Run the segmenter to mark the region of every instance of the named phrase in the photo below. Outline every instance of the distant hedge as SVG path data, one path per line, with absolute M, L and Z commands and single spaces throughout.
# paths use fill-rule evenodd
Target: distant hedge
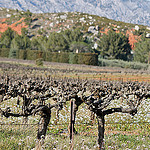
M 8 48 L 0 48 L 0 56 L 3 57 L 9 57 L 9 53 L 10 49 Z
M 89 53 L 85 53 L 83 56 L 84 64 L 89 65 L 98 65 L 98 54 L 92 53 L 94 54 Z
M 19 50 L 19 55 L 18 59 L 24 59 L 24 61 L 27 57 L 27 50 Z
M 94 53 L 70 53 L 69 57 L 70 59 L 69 58 L 69 63 L 74 64 L 79 64 L 94 65 L 98 65 L 98 55 Z
M 70 53 L 69 56 L 69 63 L 72 64 L 78 64 L 78 55 L 75 53 Z
M 116 67 L 126 68 L 135 69 L 141 69 L 146 70 L 150 68 L 150 65 L 137 62 L 128 62 L 121 60 L 109 60 L 100 58 L 100 56 L 98 59 L 98 55 L 94 53 L 74 53 L 68 52 L 70 53 L 64 52 L 59 53 L 57 52 L 45 52 L 38 50 L 32 50 L 28 49 L 26 50 L 17 50 L 16 57 L 17 59 L 36 60 L 40 58 L 42 58 L 42 60 L 52 62 L 58 62 L 63 63 L 78 64 L 95 65 L 103 66 Z M 0 57 L 9 57 L 10 51 L 10 49 L 6 48 L 0 48 Z
M 45 52 L 38 50 L 32 50 L 26 49 L 28 50 L 18 50 L 17 53 L 17 59 L 37 60 L 37 59 L 41 58 L 45 61 L 54 62 L 66 63 L 75 64 L 79 64 L 94 65 L 98 65 L 98 55 L 94 53 L 82 53 L 60 52 L 61 53 L 55 52 Z M 9 53 L 10 49 L 0 49 L 0 57 L 9 57 Z
M 38 56 L 40 55 L 40 51 L 36 50 L 27 50 L 27 52 L 26 59 L 29 60 L 35 60 L 39 58 Z

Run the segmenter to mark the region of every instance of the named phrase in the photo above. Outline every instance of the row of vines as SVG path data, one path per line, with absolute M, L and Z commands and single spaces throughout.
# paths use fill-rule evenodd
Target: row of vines
M 56 76 L 60 72 L 66 73 L 66 71 L 57 69 L 49 68 L 30 67 L 21 65 L 4 63 L 0 63 L 0 102 L 1 106 L 0 111 L 1 115 L 6 118 L 12 117 L 16 118 L 23 117 L 23 122 L 27 124 L 29 121 L 31 116 L 39 116 L 39 120 L 37 132 L 37 137 L 36 137 L 39 142 L 37 147 L 41 146 L 44 142 L 43 142 L 47 135 L 47 131 L 53 112 L 53 108 L 57 109 L 56 110 L 56 119 L 54 120 L 59 120 L 59 115 L 62 109 L 66 106 L 69 101 L 73 100 L 74 102 L 73 108 L 74 110 L 73 116 L 74 120 L 73 125 L 73 131 L 75 135 L 77 132 L 75 128 L 75 125 L 77 121 L 77 113 L 80 106 L 84 103 L 90 111 L 92 115 L 96 115 L 97 121 L 96 120 L 97 125 L 98 139 L 97 137 L 98 149 L 104 149 L 104 142 L 105 124 L 107 116 L 117 112 L 118 113 L 122 113 L 129 114 L 134 117 L 138 112 L 138 108 L 141 104 L 143 100 L 146 100 L 150 98 L 150 84 L 146 82 L 142 82 L 128 81 L 125 82 L 121 81 L 107 81 L 87 79 L 73 78 L 69 78 L 61 76 L 60 77 Z M 10 106 L 6 106 L 4 107 L 3 103 L 7 101 L 11 101 L 18 106 L 18 109 L 14 109 Z M 111 107 L 112 101 L 121 101 L 122 106 Z

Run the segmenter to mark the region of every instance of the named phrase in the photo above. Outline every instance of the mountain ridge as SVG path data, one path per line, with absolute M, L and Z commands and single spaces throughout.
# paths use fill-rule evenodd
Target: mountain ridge
M 34 13 L 47 13 L 68 12 L 78 12 L 89 13 L 89 14 L 101 16 L 116 20 L 117 21 L 121 21 L 129 23 L 139 24 L 146 25 L 150 26 L 150 1 L 146 0 L 108 0 L 110 1 L 102 0 L 72 0 L 74 1 L 68 0 L 40 0 L 2 0 L 4 1 L 0 3 L 0 7 L 15 9 L 23 10 L 24 11 L 29 10 Z

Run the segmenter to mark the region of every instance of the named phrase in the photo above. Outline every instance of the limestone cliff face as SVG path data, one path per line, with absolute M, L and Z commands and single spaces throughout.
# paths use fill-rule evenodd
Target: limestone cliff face
M 56 12 L 66 12 L 71 11 L 83 12 L 97 15 L 102 16 L 119 21 L 122 21 L 137 24 L 141 24 L 150 26 L 150 0 L 2 0 L 4 1 L 0 2 L 0 7 L 11 8 L 15 9 L 24 10 L 24 11 L 28 9 L 32 12 L 35 13 Z

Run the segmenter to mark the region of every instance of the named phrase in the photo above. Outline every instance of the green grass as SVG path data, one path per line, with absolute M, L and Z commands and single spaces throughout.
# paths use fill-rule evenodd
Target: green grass
M 106 122 L 105 129 L 105 136 L 104 141 L 106 150 L 109 149 L 118 149 L 116 150 L 129 149 L 149 149 L 150 141 L 149 131 L 150 131 L 150 124 L 139 124 L 137 127 L 137 124 L 121 124 L 121 120 L 120 122 L 115 124 L 115 120 L 120 117 L 115 115 L 110 115 Z M 0 125 L 0 149 L 5 150 L 23 150 L 30 149 L 34 148 L 37 144 L 36 136 L 38 127 L 37 125 L 8 125 L 10 126 L 4 125 Z M 56 118 L 55 120 L 56 111 L 54 108 L 52 111 L 52 116 L 51 121 L 48 128 L 46 137 L 44 145 L 42 147 L 47 150 L 56 149 L 61 149 L 66 150 L 70 147 L 70 143 L 68 130 L 70 111 L 69 104 L 68 102 L 66 106 L 60 112 L 60 118 L 56 126 L 55 124 Z M 77 114 L 77 119 L 75 127 L 78 133 L 78 134 L 74 135 L 74 149 L 77 150 L 84 149 L 97 150 L 97 123 L 96 119 L 94 124 L 90 124 L 90 112 L 83 103 L 83 105 L 81 105 L 78 113 Z M 21 120 L 10 118 L 7 119 L 2 117 L 1 120 L 5 123 L 22 123 L 22 117 Z M 37 123 L 40 118 L 34 117 L 29 117 L 29 123 Z M 10 105 L 11 101 L 9 101 L 4 105 Z M 15 105 L 12 100 L 12 104 L 16 111 Z M 112 124 L 106 124 L 112 120 Z M 132 122 L 132 117 L 131 120 Z
M 35 128 L 35 127 L 20 126 L 10 125 L 9 126 L 5 125 L 6 126 L 0 126 L 0 149 L 3 150 L 14 150 L 27 149 L 34 148 L 35 146 L 35 142 L 36 132 L 33 132 Z
M 0 128 L 0 149 L 5 150 L 24 150 L 31 149 L 35 147 L 37 142 L 35 136 L 36 138 L 36 133 L 35 128 L 34 126 L 30 127 L 25 127 L 27 128 L 20 126 L 21 127 L 12 126 L 12 128 L 8 128 L 4 127 Z M 118 149 L 116 150 L 129 149 L 149 149 L 150 142 L 150 138 L 149 136 L 139 135 L 124 135 L 120 133 L 121 134 L 105 134 L 105 139 L 104 141 L 106 150 L 107 149 Z M 60 149 L 67 150 L 70 146 L 69 139 L 69 135 L 64 133 L 54 132 L 55 131 L 49 129 L 47 133 L 47 134 L 44 145 L 42 147 L 47 150 L 52 149 Z M 97 140 L 96 132 L 95 134 L 91 133 L 90 135 L 86 135 L 81 132 L 86 130 L 81 129 L 81 130 L 78 128 L 79 133 L 76 135 L 74 135 L 74 149 L 76 150 L 85 149 L 96 150 L 97 148 L 96 138 Z M 61 130 L 65 129 L 67 128 L 61 128 L 63 129 Z M 86 132 L 89 132 L 88 129 Z M 84 128 L 83 126 L 80 128 Z M 54 130 L 58 131 L 57 129 Z
M 106 149 L 115 149 L 120 150 L 129 148 L 127 149 L 142 149 L 142 150 L 147 148 L 148 150 L 150 147 L 149 148 L 150 142 L 150 138 L 149 136 L 135 135 L 125 135 L 119 134 L 115 134 L 113 135 L 105 136 L 105 145 Z

